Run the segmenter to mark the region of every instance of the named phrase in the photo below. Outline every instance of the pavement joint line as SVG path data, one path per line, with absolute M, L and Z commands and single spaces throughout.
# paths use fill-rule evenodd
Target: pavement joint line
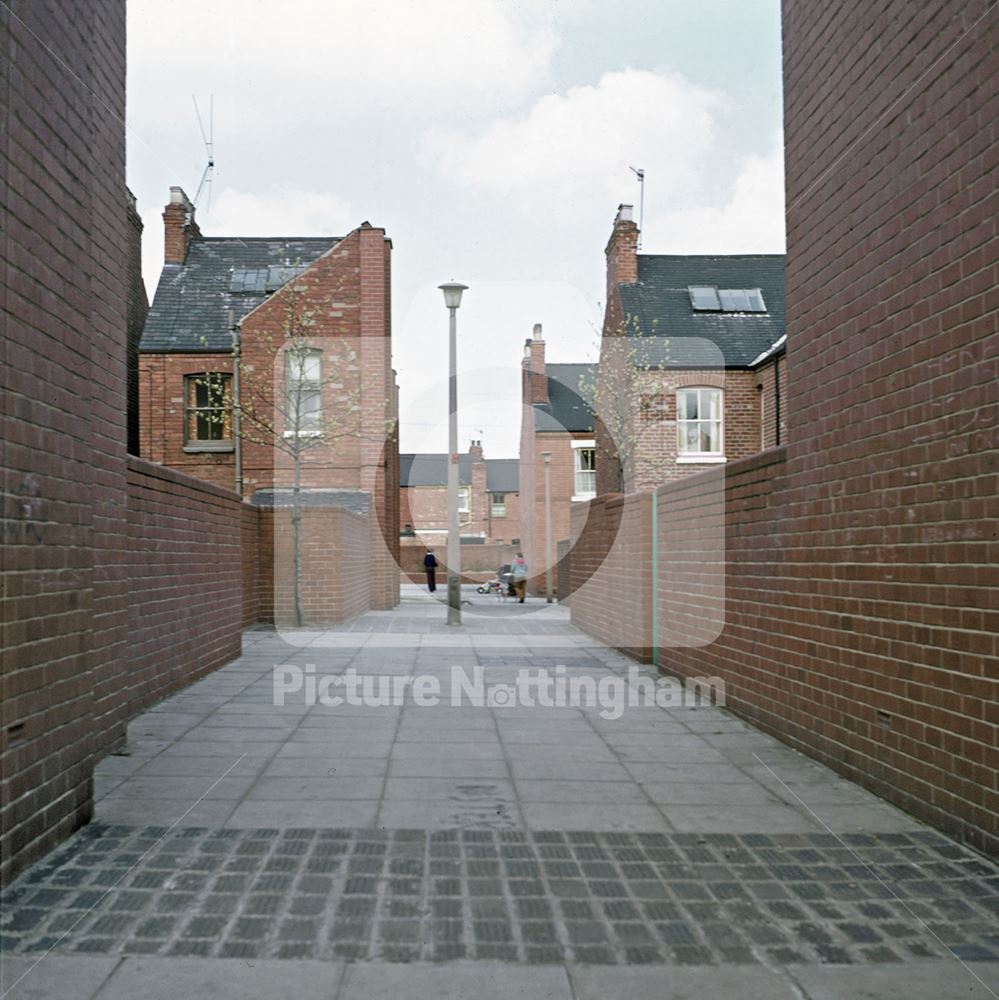
M 937 940 L 964 969 L 969 975 L 977 981 L 995 998 L 999 998 L 999 994 L 994 990 L 959 956 L 952 949 L 920 916 L 913 911 L 907 902 L 898 895 L 894 888 L 882 879 L 879 873 L 870 863 L 865 861 L 808 806 L 780 777 L 773 769 L 754 752 L 754 757 L 770 771 L 774 776 L 816 821 L 846 849 L 855 857 L 857 861 L 870 871 L 879 882 L 893 894 L 911 915 Z

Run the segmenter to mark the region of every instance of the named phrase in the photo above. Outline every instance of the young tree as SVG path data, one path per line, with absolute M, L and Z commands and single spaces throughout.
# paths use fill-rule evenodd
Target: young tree
M 305 288 L 292 281 L 282 289 L 283 320 L 279 338 L 266 333 L 255 333 L 252 364 L 238 345 L 234 350 L 239 376 L 239 397 L 237 415 L 242 439 L 271 448 L 275 454 L 275 488 L 279 483 L 280 456 L 285 457 L 284 470 L 291 473 L 291 505 L 293 598 L 294 624 L 300 628 L 304 623 L 302 600 L 302 501 L 303 471 L 308 455 L 333 459 L 337 443 L 362 432 L 360 366 L 357 352 L 347 338 L 322 335 L 316 305 L 308 299 Z
M 660 372 L 668 357 L 669 340 L 657 334 L 657 322 L 648 332 L 642 329 L 636 317 L 626 315 L 613 335 L 601 337 L 598 364 L 591 373 L 580 376 L 578 390 L 582 396 L 593 400 L 595 416 L 596 459 L 599 480 L 612 483 L 618 493 L 633 489 L 638 479 L 661 479 L 665 464 L 661 443 L 653 439 L 663 435 L 667 403 Z M 645 474 L 639 477 L 640 463 Z M 607 475 L 607 468 L 613 468 L 613 474 Z

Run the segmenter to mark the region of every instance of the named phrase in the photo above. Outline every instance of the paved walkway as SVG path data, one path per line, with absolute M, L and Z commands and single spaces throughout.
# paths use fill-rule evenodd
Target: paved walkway
M 145 997 L 302 998 L 635 998 L 983 998 L 999 996 L 999 873 L 993 865 L 715 707 L 637 705 L 653 676 L 581 634 L 558 606 L 506 604 L 473 594 L 460 631 L 443 625 L 443 607 L 410 586 L 400 610 L 370 614 L 334 632 L 248 632 L 242 658 L 160 704 L 130 724 L 128 751 L 98 766 L 96 820 L 4 892 L 0 931 L 3 997 L 96 1000 Z M 606 697 L 600 704 L 540 707 L 511 685 L 521 668 Z M 342 698 L 353 675 L 366 678 L 357 689 L 393 704 L 309 704 L 306 690 L 288 691 L 275 706 L 275 666 L 285 688 L 298 679 Z M 489 691 L 488 705 L 468 704 L 479 682 Z

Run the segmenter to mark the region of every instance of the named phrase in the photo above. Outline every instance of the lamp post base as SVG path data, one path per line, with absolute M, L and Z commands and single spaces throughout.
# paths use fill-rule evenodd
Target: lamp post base
M 448 579 L 448 604 L 447 625 L 461 625 L 461 610 L 460 577 L 455 574 L 449 574 Z

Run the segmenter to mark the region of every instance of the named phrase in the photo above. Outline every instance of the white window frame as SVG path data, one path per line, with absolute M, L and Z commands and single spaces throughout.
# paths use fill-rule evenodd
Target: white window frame
M 471 487 L 467 486 L 460 486 L 458 492 L 458 514 L 471 514 Z
M 490 516 L 498 518 L 506 517 L 506 493 L 495 492 L 490 494 Z
M 583 502 L 593 499 L 596 495 L 596 453 L 595 455 L 596 445 L 595 439 L 588 439 L 584 440 L 575 440 L 570 443 L 573 450 L 573 486 L 574 492 L 571 498 L 571 502 Z M 584 470 L 580 468 L 580 455 L 583 450 L 591 450 L 594 454 L 593 458 L 594 470 Z M 585 474 L 592 474 L 593 492 L 579 491 L 579 476 Z
M 716 464 L 726 462 L 724 433 L 725 429 L 724 411 L 725 394 L 723 389 L 713 386 L 684 386 L 676 390 L 677 464 Z M 684 395 L 691 392 L 704 393 L 717 393 L 719 399 L 718 414 L 718 449 L 714 451 L 682 451 L 685 427 L 690 421 L 683 417 L 685 410 L 683 403 Z M 699 416 L 693 421 L 699 424 L 709 422 L 704 418 Z M 698 401 L 698 413 L 700 413 L 700 395 Z
M 299 362 L 294 352 L 285 353 L 285 404 L 286 408 L 284 437 L 322 437 L 322 384 L 323 351 L 317 348 L 309 348 L 301 354 L 302 358 L 316 358 L 318 362 L 317 379 L 304 378 L 300 379 L 294 378 L 293 366 Z M 293 418 L 290 401 L 294 386 L 301 384 L 301 392 L 315 392 L 318 396 L 319 404 L 314 414 L 309 414 L 310 418 L 307 424 L 303 427 L 302 413 L 298 414 L 298 426 L 288 427 Z

